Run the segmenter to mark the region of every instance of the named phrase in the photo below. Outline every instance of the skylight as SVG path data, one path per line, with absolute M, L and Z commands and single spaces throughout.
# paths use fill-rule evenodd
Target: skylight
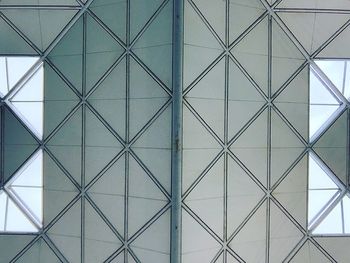
M 314 234 L 350 234 L 350 204 L 349 181 L 347 173 L 348 162 L 346 158 L 349 146 L 347 138 L 349 133 L 348 124 L 348 113 L 346 107 L 347 101 L 350 95 L 350 74 L 348 65 L 348 61 L 340 60 L 317 60 L 314 66 L 310 68 L 310 111 L 309 115 L 310 125 L 310 141 L 313 146 L 313 150 L 309 154 L 308 219 L 309 231 Z
M 40 149 L 29 156 L 15 171 L 8 179 L 4 179 L 0 189 L 0 232 L 38 232 L 42 226 L 43 216 L 43 151 Z M 16 116 L 21 120 L 22 124 L 16 124 L 22 126 L 27 126 L 23 130 L 29 129 L 33 135 L 34 133 L 38 140 L 42 140 L 43 132 L 43 99 L 44 73 L 43 64 L 39 62 L 39 57 L 22 57 L 16 56 L 8 57 L 0 57 L 0 95 L 5 107 L 9 107 Z M 10 118 L 7 121 L 19 122 L 16 118 Z M 4 125 L 11 127 L 11 124 L 6 124 L 6 119 Z M 21 133 L 21 131 L 12 131 L 15 133 Z M 6 145 L 6 135 L 4 144 Z

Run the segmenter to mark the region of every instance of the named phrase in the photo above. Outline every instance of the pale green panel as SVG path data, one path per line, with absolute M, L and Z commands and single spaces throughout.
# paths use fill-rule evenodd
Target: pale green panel
M 322 136 L 316 143 L 313 148 L 316 152 L 326 164 L 341 181 L 346 185 L 347 183 L 347 164 L 348 142 L 348 115 L 345 111 L 326 132 Z
M 0 235 L 0 245 L 2 253 L 0 253 L 0 262 L 11 262 L 11 260 L 29 244 L 31 240 L 32 240 L 36 237 L 35 236 L 29 235 Z
M 288 255 L 292 249 L 296 246 L 298 242 L 302 239 L 303 235 L 300 231 L 287 217 L 272 201 L 270 204 L 270 241 L 269 239 L 270 244 L 269 253 L 270 251 L 269 263 L 278 263 L 282 262 Z
M 91 198 L 98 208 L 118 232 L 122 236 L 124 236 L 124 224 L 125 210 L 124 206 L 125 202 L 125 155 L 124 155 L 114 163 L 92 186 L 88 191 L 88 194 Z
M 85 218 L 84 216 L 85 224 L 84 240 L 85 250 L 85 262 L 90 263 L 100 262 L 104 262 L 108 257 L 122 245 L 121 241 L 117 237 L 96 211 L 90 204 L 89 202 L 85 201 Z
M 130 3 L 130 36 L 132 41 L 141 30 L 155 13 L 160 6 L 165 0 L 131 0 Z
M 51 158 L 47 153 L 44 153 L 43 158 L 43 211 L 44 213 L 43 218 L 44 226 L 48 225 L 68 204 L 78 194 L 78 190 L 64 173 Z
M 57 127 L 60 122 L 65 118 L 78 102 L 78 98 L 67 84 L 63 80 L 52 68 L 47 62 L 44 66 L 44 139 L 51 133 L 53 129 Z
M 183 155 L 183 191 L 185 191 L 205 169 L 220 151 L 221 147 L 218 143 L 214 138 L 187 108 L 184 108 L 184 118 L 183 120 L 184 124 Z
M 78 6 L 78 5 L 77 1 L 73 0 L 2 0 L 0 4 L 1 5 L 25 5 L 23 6 L 30 5 L 63 5 Z
M 260 263 L 266 256 L 266 219 L 266 202 L 261 205 L 243 226 L 234 237 L 232 241 L 229 243 L 229 247 L 233 249 L 245 262 Z
M 172 74 L 172 11 L 173 13 L 172 5 L 172 1 L 169 1 L 142 34 L 133 47 L 133 51 L 142 61 L 167 87 L 171 88 Z
M 297 158 L 301 154 L 305 147 L 303 144 L 287 125 L 277 114 L 274 110 L 271 113 L 271 176 L 271 184 L 274 185 L 277 181 L 285 172 Z
M 90 103 L 97 111 L 108 124 L 124 139 L 125 137 L 126 113 L 126 61 L 124 58 L 108 75 L 89 98 Z
M 254 208 L 263 197 L 264 193 L 262 190 L 252 179 L 232 158 L 228 158 L 228 164 L 227 195 L 227 233 L 230 237 L 239 226 L 248 216 Z
M 335 0 L 331 1 L 325 0 L 311 0 L 307 1 L 303 0 L 284 0 L 279 4 L 278 3 L 277 7 L 286 8 L 301 8 L 306 9 L 304 8 L 319 9 L 336 9 L 334 10 L 341 9 L 349 9 L 350 5 L 349 1 L 345 0 Z
M 272 74 L 272 84 L 271 82 L 272 94 L 273 94 L 283 85 L 302 64 L 306 60 L 291 40 L 277 23 L 273 19 L 272 22 Z
M 55 10 L 15 9 L 10 9 L 3 12 L 6 17 L 31 41 L 41 50 L 45 50 L 60 33 L 63 29 L 77 12 L 77 10 Z
M 150 171 L 167 191 L 169 194 L 171 191 L 171 111 L 171 104 L 141 136 L 132 146 L 133 150 Z
M 185 203 L 219 236 L 223 239 L 223 233 L 224 225 L 223 227 L 224 209 L 224 159 L 225 158 L 221 157 L 194 189 L 190 192 L 189 196 L 185 199 Z
M 273 192 L 274 196 L 278 201 L 293 217 L 302 226 L 306 229 L 307 225 L 307 211 L 308 201 L 307 197 L 308 185 L 308 167 L 307 156 L 305 156 L 288 174 L 284 179 L 277 187 Z
M 30 156 L 38 146 L 37 142 L 28 131 L 13 114 L 7 107 L 3 107 L 2 110 L 4 114 L 4 136 L 3 140 L 4 148 L 4 152 L 3 169 L 4 180 L 7 181 L 13 174 Z
M 66 34 L 55 47 L 50 53 L 48 57 L 59 70 L 65 77 L 75 88 L 81 92 L 82 88 L 83 56 L 83 20 L 81 17 Z
M 1 39 L 6 39 L 6 41 L 0 41 L 0 53 L 3 54 L 14 54 L 19 55 L 21 54 L 26 55 L 30 54 L 37 55 L 37 54 L 21 36 L 15 31 L 2 19 L 0 19 L 0 31 Z
M 204 16 L 211 26 L 216 32 L 216 34 L 220 37 L 223 42 L 225 42 L 226 16 L 226 3 L 225 1 L 217 0 L 195 0 L 193 1 L 200 11 Z
M 96 116 L 96 115 L 89 110 L 86 110 L 86 121 L 85 156 L 85 179 L 87 184 L 98 174 L 99 174 L 104 167 L 122 150 L 122 146 L 118 140 Z
M 165 91 L 135 60 L 130 60 L 130 117 L 130 125 L 129 130 L 131 138 L 135 136 L 149 121 L 160 109 L 165 103 L 168 100 L 169 96 Z
M 48 148 L 55 157 L 68 173 L 72 175 L 76 182 L 80 183 L 81 179 L 81 167 L 82 163 L 81 159 L 82 149 L 81 145 L 82 141 L 82 110 L 78 109 L 62 126 L 49 141 L 47 144 Z
M 230 149 L 247 168 L 265 187 L 267 183 L 267 149 L 268 151 L 267 143 L 268 137 L 267 128 L 267 124 L 268 120 L 267 109 L 264 112 L 260 114 L 240 136 L 235 141 L 230 148 Z
M 170 223 L 171 219 L 170 215 L 170 210 L 168 210 L 150 226 L 134 241 L 132 242 L 130 246 L 133 251 L 141 262 L 157 262 L 166 263 L 170 262 Z
M 311 54 L 314 52 L 330 38 L 349 18 L 348 14 L 320 13 L 296 13 L 280 12 L 278 14 L 289 29 L 303 46 L 307 52 Z
M 127 4 L 127 0 L 96 0 L 91 4 L 90 8 L 98 17 L 102 22 L 108 26 L 108 28 L 112 30 L 115 35 L 116 35 L 125 42 L 126 40 L 126 19 L 127 9 L 126 11 Z
M 326 250 L 329 255 L 336 261 L 334 262 L 344 263 L 348 262 L 348 261 L 350 257 L 350 252 L 348 248 L 350 245 L 350 237 L 345 236 L 343 237 L 316 237 L 315 240 L 320 244 L 322 248 Z
M 262 4 L 259 0 L 230 0 L 229 3 L 229 34 L 230 38 L 229 41 L 230 43 L 235 40 L 256 20 L 266 11 Z
M 112 65 L 121 55 L 125 51 L 112 36 L 106 31 L 105 31 L 97 21 L 89 15 L 86 18 L 86 66 L 86 92 L 89 92 L 90 90 L 96 83 L 106 72 Z
M 21 263 L 34 262 L 42 262 L 59 263 L 61 262 L 44 240 L 40 237 L 19 259 L 15 261 Z
M 69 210 L 46 232 L 55 245 L 69 262 L 73 263 L 77 263 L 81 262 L 81 214 L 81 202 L 79 199 L 73 206 L 69 208 Z
M 247 77 L 230 58 L 229 65 L 229 72 L 228 79 L 229 83 L 228 92 L 228 131 L 229 139 L 236 135 L 240 130 L 258 111 L 264 105 L 265 101 L 261 94 L 258 91 L 258 90 Z M 210 89 L 214 92 L 217 89 Z M 215 83 L 217 83 L 217 79 Z
M 191 263 L 195 262 L 208 263 L 212 261 L 214 257 L 218 252 L 220 248 L 220 244 L 196 221 L 193 217 L 183 210 L 182 213 L 182 263 Z
M 185 0 L 184 21 L 184 89 L 203 71 L 215 60 L 223 50 L 218 41 L 206 26 L 202 19 L 199 16 L 190 4 Z
M 350 28 L 349 26 L 344 30 L 330 43 L 322 50 L 318 56 L 319 57 L 328 58 L 326 57 L 339 58 L 346 58 L 350 57 L 350 54 L 349 49 L 343 47 L 346 47 L 350 40 Z
M 307 140 L 309 135 L 309 76 L 309 69 L 310 68 L 306 67 L 293 79 L 281 93 L 274 101 L 274 105 L 278 107 L 281 112 L 299 133 Z
M 327 258 L 311 241 L 306 241 L 308 242 L 305 242 L 301 249 L 295 255 L 290 262 L 293 263 L 326 263 L 333 262 Z
M 264 18 L 259 24 L 254 27 L 231 51 L 233 55 L 263 91 L 266 95 L 268 90 L 268 19 Z
M 153 217 L 168 203 L 167 199 L 157 186 L 143 169 L 137 162 L 135 159 L 130 156 L 129 163 L 129 181 L 128 212 L 128 230 L 129 236 L 133 235 L 144 226 Z
M 222 59 L 202 78 L 186 96 L 186 99 L 191 105 L 199 114 L 206 122 L 215 133 L 223 140 L 224 132 L 224 119 L 225 97 L 225 61 L 226 60 Z

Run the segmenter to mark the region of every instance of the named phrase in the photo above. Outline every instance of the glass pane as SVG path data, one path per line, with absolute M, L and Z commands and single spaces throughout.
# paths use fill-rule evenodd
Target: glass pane
M 332 60 L 334 61 L 328 60 L 319 60 L 314 62 L 316 62 L 316 63 L 327 76 L 336 87 L 342 93 L 344 77 L 345 61 L 337 60 Z
M 10 198 L 9 200 L 8 207 L 7 220 L 6 231 L 23 232 L 36 232 L 37 230 L 35 227 L 29 220 L 20 210 L 13 202 Z
M 5 218 L 6 212 L 6 202 L 7 198 L 6 194 L 2 191 L 0 191 L 0 231 L 4 231 Z
M 315 133 L 331 116 L 338 108 L 340 106 L 326 105 L 310 105 L 310 121 L 309 125 L 310 129 L 310 137 L 312 137 Z
M 0 57 L 0 91 L 2 96 L 4 96 L 7 92 L 7 80 L 6 65 L 6 61 L 4 57 Z
M 329 189 L 338 190 L 338 188 L 334 182 L 332 180 L 326 173 L 317 163 L 309 154 L 309 188 L 310 190 L 315 189 Z
M 350 198 L 347 196 L 346 195 L 343 199 L 344 218 L 345 232 L 346 234 L 350 234 Z
M 14 87 L 14 86 L 25 74 L 38 60 L 38 58 L 36 57 L 7 57 L 8 65 L 8 69 L 9 83 L 10 89 Z
M 327 203 L 337 192 L 336 190 L 310 190 L 309 192 L 309 196 L 308 213 L 309 223 L 313 220 L 316 215 L 322 210 Z
M 313 104 L 339 104 L 339 103 L 331 93 L 315 75 L 311 70 L 310 72 L 310 103 Z
M 33 158 L 26 163 L 26 167 L 22 170 L 20 172 L 18 175 L 15 175 L 16 179 L 11 183 L 11 187 L 18 186 L 31 186 L 42 187 L 43 185 L 43 157 L 42 150 L 40 150 Z
M 342 228 L 342 223 L 341 208 L 341 204 L 339 203 L 330 213 L 321 223 L 313 232 L 313 234 L 341 234 L 343 233 Z
M 13 190 L 25 204 L 31 211 L 36 218 L 41 222 L 42 220 L 42 188 L 38 188 L 20 187 L 11 187 Z

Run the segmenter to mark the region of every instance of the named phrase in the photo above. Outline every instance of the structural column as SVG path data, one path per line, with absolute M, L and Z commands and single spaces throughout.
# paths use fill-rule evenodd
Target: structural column
M 183 123 L 182 119 L 183 75 L 183 62 L 184 16 L 184 0 L 173 0 L 173 59 L 172 80 L 173 88 L 172 121 L 172 173 L 171 186 L 172 196 L 171 237 L 171 263 L 181 263 L 181 231 L 182 233 L 181 222 L 182 218 L 181 213 L 182 177 L 182 143 Z

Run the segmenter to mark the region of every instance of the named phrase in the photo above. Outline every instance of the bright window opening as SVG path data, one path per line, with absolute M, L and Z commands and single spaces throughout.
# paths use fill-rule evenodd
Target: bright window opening
M 5 184 L 1 186 L 0 195 L 0 232 L 37 232 L 41 229 L 43 220 L 43 153 L 41 149 L 34 153 L 22 164 Z M 40 140 L 42 140 L 43 132 L 43 116 L 44 68 L 38 57 L 30 57 L 9 56 L 5 57 L 0 57 L 0 95 L 3 102 L 12 109 L 14 113 L 31 132 Z
M 340 60 L 316 60 L 316 66 L 310 68 L 310 109 L 309 114 L 310 128 L 309 132 L 310 138 L 310 142 L 314 144 L 313 149 L 309 154 L 308 215 L 308 220 L 309 230 L 312 234 L 319 235 L 335 235 L 350 234 L 350 195 L 348 186 L 349 182 L 346 172 L 347 162 L 346 157 L 343 162 L 339 157 L 347 154 L 348 142 L 347 138 L 349 131 L 347 121 L 347 113 L 341 107 L 344 103 L 344 99 L 350 98 L 350 65 L 348 61 Z

